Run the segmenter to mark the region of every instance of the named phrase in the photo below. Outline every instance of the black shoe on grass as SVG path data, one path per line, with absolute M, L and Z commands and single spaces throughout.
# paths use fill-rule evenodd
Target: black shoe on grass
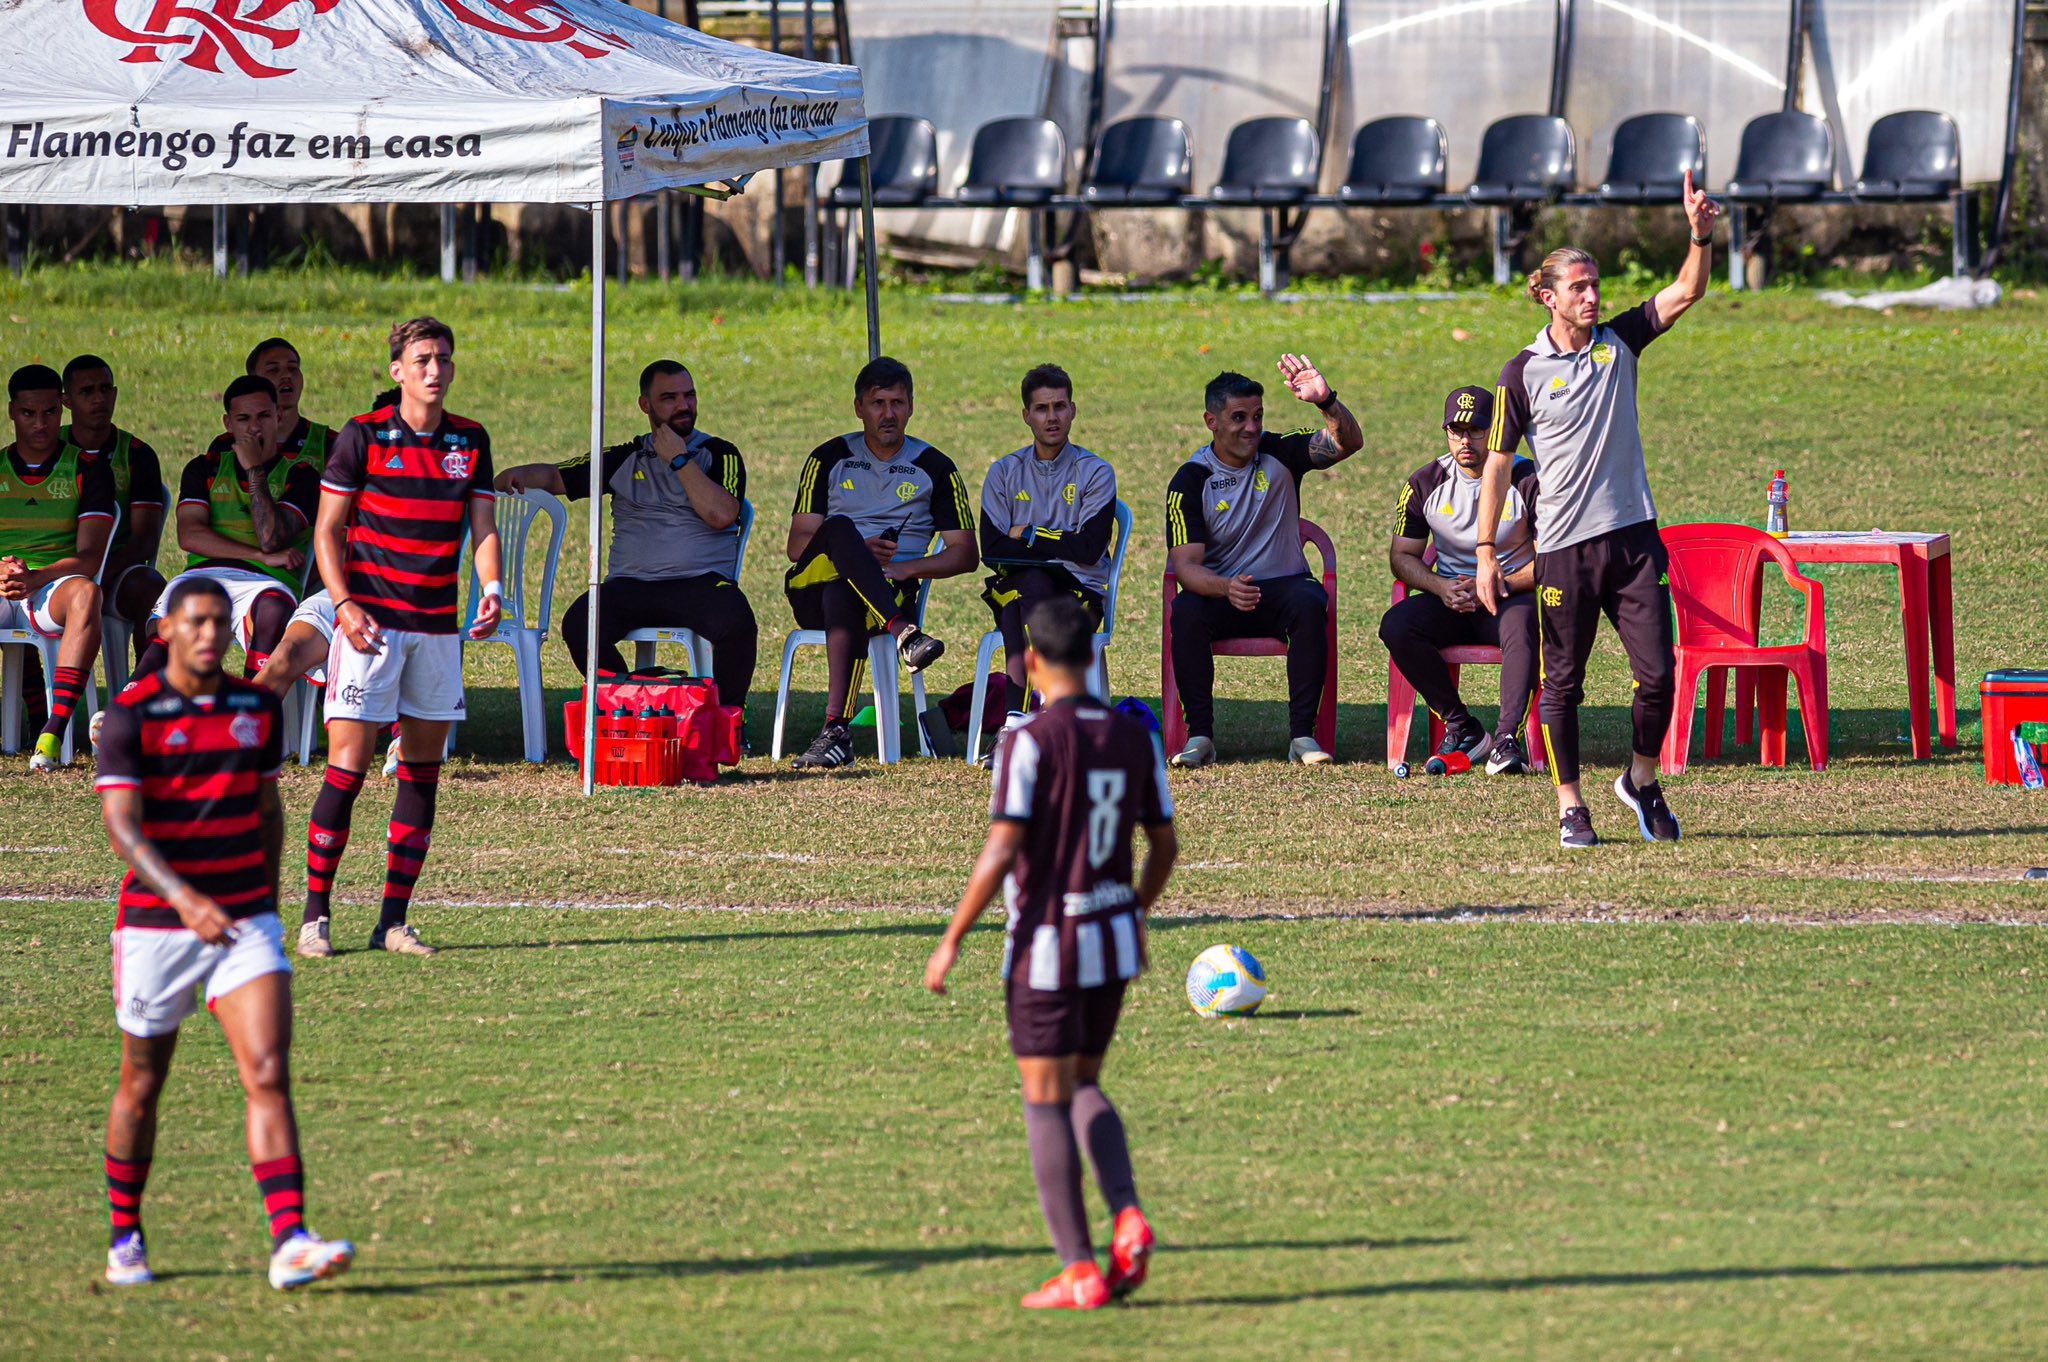
M 800 770 L 830 770 L 850 765 L 854 759 L 851 743 L 851 729 L 845 722 L 830 722 L 825 725 L 806 751 L 794 760 L 793 767 Z
M 899 654 L 905 666 L 912 672 L 922 671 L 940 659 L 945 651 L 945 644 L 940 640 L 914 627 L 905 632 L 898 640 Z
M 1643 839 L 1650 842 L 1676 842 L 1681 839 L 1679 824 L 1664 798 L 1660 784 L 1654 781 L 1639 789 L 1634 785 L 1625 769 L 1614 784 L 1615 795 L 1636 814 Z
M 1589 811 L 1583 804 L 1566 810 L 1560 819 L 1560 846 L 1570 849 L 1590 848 L 1599 845 L 1599 840 L 1593 829 Z

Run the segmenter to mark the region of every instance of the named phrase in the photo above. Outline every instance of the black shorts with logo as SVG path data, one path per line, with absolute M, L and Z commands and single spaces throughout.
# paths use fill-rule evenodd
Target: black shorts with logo
M 1098 1056 L 1106 1052 L 1116 1030 L 1127 981 L 1116 980 L 1095 987 L 1057 990 L 1037 989 L 1011 982 L 1005 990 L 1011 1049 L 1017 1058 L 1056 1058 L 1071 1055 Z

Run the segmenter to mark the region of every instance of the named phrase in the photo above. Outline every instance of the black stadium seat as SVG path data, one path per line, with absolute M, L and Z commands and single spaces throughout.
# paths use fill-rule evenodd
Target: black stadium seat
M 1743 131 L 1735 173 L 1726 189 L 1728 197 L 1741 203 L 1796 203 L 1817 201 L 1832 188 L 1835 160 L 1832 135 L 1824 119 L 1796 110 L 1763 115 L 1751 121 Z
M 965 180 L 956 197 L 959 203 L 976 206 L 1043 207 L 1064 190 L 1067 170 L 1066 140 L 1058 125 L 1050 119 L 1026 116 L 998 119 L 985 124 L 975 133 Z
M 1570 187 L 1575 171 L 1575 139 L 1569 126 L 1562 118 L 1529 114 L 1504 117 L 1485 129 L 1475 181 L 1466 191 L 1467 200 L 1478 205 L 1531 205 L 1554 201 Z
M 1219 182 L 1210 196 L 1218 204 L 1282 207 L 1298 205 L 1315 190 L 1319 167 L 1320 140 L 1313 125 L 1304 118 L 1275 116 L 1248 120 L 1231 129 Z
M 1698 121 L 1687 115 L 1671 113 L 1645 113 L 1623 120 L 1614 133 L 1606 180 L 1598 187 L 1600 201 L 1619 204 L 1673 204 L 1682 202 L 1685 172 L 1691 170 L 1695 187 L 1705 188 L 1705 147 Z
M 933 197 L 937 191 L 938 162 L 936 133 L 932 123 L 921 118 L 897 115 L 872 118 L 869 125 L 871 176 L 874 203 L 878 207 L 916 207 Z M 832 203 L 839 207 L 858 207 L 861 201 L 858 170 L 855 162 L 846 162 L 847 169 L 832 194 Z
M 1444 131 L 1436 119 L 1412 116 L 1394 116 L 1375 120 L 1360 127 L 1353 140 L 1347 178 L 1336 195 L 1344 204 L 1428 205 L 1445 190 L 1447 150 Z
M 1961 185 L 1959 136 L 1955 124 L 1946 114 L 1919 110 L 1890 113 L 1877 120 L 1870 129 L 1861 174 L 1851 190 L 1856 199 L 1893 202 L 1938 200 L 1946 198 Z
M 1088 204 L 1102 206 L 1171 206 L 1192 192 L 1192 153 L 1186 124 L 1175 118 L 1147 116 L 1121 120 L 1103 129 L 1089 181 L 1081 192 Z

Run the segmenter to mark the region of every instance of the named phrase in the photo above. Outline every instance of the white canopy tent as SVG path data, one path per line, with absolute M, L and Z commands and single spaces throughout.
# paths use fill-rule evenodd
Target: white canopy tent
M 591 457 L 602 459 L 606 291 L 604 204 L 661 190 L 732 182 L 764 169 L 859 157 L 867 189 L 867 125 L 859 70 L 781 56 L 708 37 L 613 0 L 13 0 L 0 27 L 0 204 L 134 205 L 353 202 L 532 202 L 584 204 L 597 216 L 592 235 Z M 591 655 L 594 659 L 601 571 L 601 497 L 590 498 Z M 585 793 L 593 788 L 595 666 L 586 687 Z M 873 259 L 868 260 L 869 354 L 880 350 Z

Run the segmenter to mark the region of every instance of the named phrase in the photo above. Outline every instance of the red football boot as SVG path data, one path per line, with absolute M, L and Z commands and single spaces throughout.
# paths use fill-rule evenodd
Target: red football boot
M 1024 1309 L 1060 1309 L 1093 1310 L 1107 1305 L 1111 1299 L 1110 1289 L 1097 1265 L 1092 1261 L 1073 1263 L 1037 1290 L 1023 1297 L 1021 1303 Z
M 1111 1250 L 1111 1266 L 1106 1278 L 1106 1284 L 1113 1297 L 1121 1299 L 1143 1285 L 1147 1276 L 1151 1253 L 1156 1243 L 1154 1232 L 1140 1210 L 1135 1207 L 1128 1207 L 1117 1215 Z

